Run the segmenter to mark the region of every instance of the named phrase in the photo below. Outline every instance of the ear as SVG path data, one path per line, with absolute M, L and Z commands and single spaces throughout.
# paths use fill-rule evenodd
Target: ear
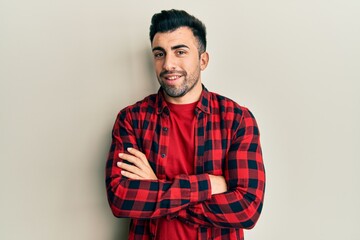
M 208 52 L 205 52 L 201 54 L 200 57 L 200 67 L 201 71 L 205 70 L 208 64 L 209 60 L 209 56 Z

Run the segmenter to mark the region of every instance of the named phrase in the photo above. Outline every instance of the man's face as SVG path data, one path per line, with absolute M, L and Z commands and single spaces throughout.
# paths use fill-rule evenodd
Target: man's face
M 154 59 L 154 64 L 156 75 L 160 84 L 164 90 L 168 101 L 176 103 L 190 103 L 198 100 L 202 90 L 201 81 L 201 76 L 200 72 L 206 68 L 208 61 L 208 54 L 205 52 L 199 56 L 198 45 L 198 41 L 194 36 L 190 28 L 186 27 L 180 27 L 174 31 L 155 34 L 152 44 L 152 48 Z

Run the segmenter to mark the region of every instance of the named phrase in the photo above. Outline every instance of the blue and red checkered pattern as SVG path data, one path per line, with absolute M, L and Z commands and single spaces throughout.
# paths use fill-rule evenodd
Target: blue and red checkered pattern
M 126 217 L 132 219 L 130 227 L 129 239 L 154 239 L 156 234 L 157 218 L 165 216 L 170 219 L 175 217 L 198 228 L 199 239 L 243 239 L 243 229 L 248 229 L 253 227 L 257 221 L 262 210 L 265 185 L 265 174 L 259 136 L 259 131 L 255 118 L 247 108 L 240 106 L 230 99 L 211 92 L 204 87 L 195 111 L 197 117 L 195 139 L 195 175 L 180 175 L 170 181 L 165 178 L 165 169 L 167 164 L 171 164 L 171 159 L 167 159 L 167 150 L 172 141 L 169 137 L 169 117 L 170 111 L 163 96 L 162 89 L 156 94 L 151 95 L 133 105 L 121 110 L 116 119 L 112 134 L 112 142 L 106 166 L 106 184 L 109 204 L 115 217 Z M 136 148 L 144 153 L 159 180 L 132 180 L 122 176 L 116 164 L 120 160 L 118 154 L 125 151 L 129 147 Z M 211 188 L 208 174 L 221 175 L 225 177 L 229 191 L 221 194 L 211 195 Z

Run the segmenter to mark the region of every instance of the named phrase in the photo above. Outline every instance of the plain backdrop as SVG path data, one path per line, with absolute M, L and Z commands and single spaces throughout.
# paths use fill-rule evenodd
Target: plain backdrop
M 111 138 L 110 134 L 116 115 L 120 109 L 156 91 L 158 86 L 152 67 L 150 45 L 148 34 L 151 15 L 164 9 L 184 9 L 202 20 L 207 26 L 210 63 L 203 75 L 203 82 L 209 90 L 225 95 L 250 109 L 256 117 L 260 128 L 267 176 L 266 198 L 262 215 L 254 229 L 246 232 L 246 240 L 301 240 L 305 239 L 350 240 L 360 239 L 359 216 L 360 212 L 359 141 L 360 103 L 360 1 L 353 0 L 195 1 L 49 0 L 0 0 L 0 239 L 57 240 L 69 239 L 84 240 L 123 240 L 127 237 L 128 220 L 114 218 L 107 203 L 104 179 L 105 162 Z

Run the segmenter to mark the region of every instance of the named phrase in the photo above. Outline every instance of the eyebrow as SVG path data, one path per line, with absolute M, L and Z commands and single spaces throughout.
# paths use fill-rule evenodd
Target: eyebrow
M 172 45 L 171 50 L 175 50 L 181 48 L 185 48 L 190 49 L 187 45 L 181 44 L 177 45 L 173 46 Z M 155 47 L 151 50 L 154 51 L 161 51 L 165 52 L 165 49 L 161 47 Z

